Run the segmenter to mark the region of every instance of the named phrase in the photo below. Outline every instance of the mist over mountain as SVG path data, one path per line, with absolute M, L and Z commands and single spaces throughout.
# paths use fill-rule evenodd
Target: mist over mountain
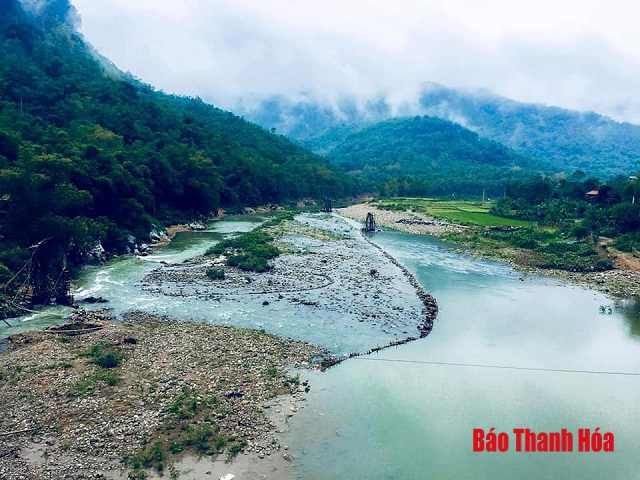
M 329 154 L 351 134 L 366 127 L 387 119 L 417 115 L 428 115 L 452 121 L 476 132 L 481 136 L 501 143 L 527 156 L 539 159 L 561 170 L 572 171 L 580 169 L 591 175 L 608 176 L 636 171 L 640 158 L 640 126 L 616 121 L 593 112 L 580 112 L 543 105 L 522 103 L 484 91 L 462 91 L 427 82 L 413 100 L 394 102 L 385 94 L 364 102 L 358 102 L 347 96 L 329 104 L 308 96 L 291 99 L 281 96 L 271 97 L 248 108 L 239 105 L 238 113 L 255 122 L 289 136 L 308 148 L 323 154 Z

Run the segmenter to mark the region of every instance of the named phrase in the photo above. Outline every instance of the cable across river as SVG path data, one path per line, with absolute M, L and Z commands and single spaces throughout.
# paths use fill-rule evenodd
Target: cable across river
M 629 376 L 640 376 L 640 372 L 625 372 L 603 371 L 568 369 L 535 367 L 527 367 L 503 365 L 494 365 L 467 363 L 446 362 L 423 360 L 388 359 L 365 357 L 354 357 L 353 359 L 359 360 L 398 363 L 421 364 L 466 367 L 515 370 L 536 371 L 548 372 L 571 373 L 606 375 Z

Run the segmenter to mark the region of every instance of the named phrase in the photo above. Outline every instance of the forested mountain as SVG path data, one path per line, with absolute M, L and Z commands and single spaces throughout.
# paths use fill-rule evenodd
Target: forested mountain
M 237 111 L 247 118 L 269 128 L 275 127 L 279 132 L 290 136 L 303 145 L 319 153 L 326 154 L 338 146 L 348 135 L 369 125 L 395 117 L 419 115 L 430 115 L 458 123 L 482 136 L 499 142 L 525 155 L 552 163 L 557 169 L 569 171 L 580 169 L 591 175 L 608 176 L 635 170 L 640 160 L 640 126 L 627 123 L 619 123 L 607 117 L 591 112 L 579 112 L 553 107 L 518 102 L 489 93 L 472 93 L 451 89 L 435 84 L 426 84 L 417 98 L 392 106 L 384 95 L 359 104 L 349 97 L 329 105 L 310 97 L 300 101 L 292 101 L 282 97 L 268 98 L 254 107 Z
M 167 95 L 121 72 L 94 51 L 76 30 L 77 14 L 68 0 L 26 1 L 0 0 L 0 187 L 0 282 L 5 281 L 31 254 L 23 248 L 45 239 L 73 260 L 100 240 L 108 250 L 121 245 L 128 233 L 147 236 L 151 222 L 190 217 L 198 213 L 209 213 L 222 206 L 254 205 L 306 197 L 342 196 L 354 193 L 354 179 L 336 171 L 327 161 L 288 141 L 238 117 L 194 99 Z
M 442 117 L 459 122 L 483 136 L 493 139 L 530 156 L 548 160 L 561 169 L 571 171 L 578 169 L 594 175 L 608 176 L 637 170 L 640 159 L 640 126 L 628 123 L 619 123 L 607 117 L 591 112 L 578 112 L 556 107 L 522 103 L 492 94 L 466 94 L 439 86 L 431 86 L 422 93 L 420 104 L 426 114 Z
M 354 179 L 337 171 L 328 161 L 265 129 L 195 99 L 167 95 L 121 72 L 89 46 L 75 28 L 79 18 L 68 0 L 0 0 L 0 191 L 0 283 L 4 283 L 30 259 L 32 272 L 36 265 L 44 283 L 58 269 L 81 262 L 85 252 L 101 241 L 107 250 L 123 249 L 130 233 L 145 241 L 151 224 L 186 219 L 224 207 L 281 202 L 305 197 L 344 196 L 354 193 Z M 37 257 L 27 247 L 43 241 Z
M 386 195 L 439 195 L 448 194 L 481 195 L 483 190 L 490 195 L 501 194 L 506 183 L 530 175 L 536 171 L 543 171 L 547 166 L 538 161 L 524 156 L 496 142 L 479 137 L 476 133 L 449 121 L 427 116 L 418 116 L 408 119 L 394 119 L 375 124 L 347 137 L 331 152 L 330 157 L 334 162 L 349 171 L 359 174 L 374 185 L 384 184 L 380 192 Z

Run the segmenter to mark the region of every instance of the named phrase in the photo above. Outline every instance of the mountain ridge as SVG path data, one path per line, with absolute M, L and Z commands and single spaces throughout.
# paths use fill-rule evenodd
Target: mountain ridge
M 318 153 L 328 154 L 350 134 L 378 122 L 393 118 L 427 115 L 450 120 L 474 131 L 486 138 L 497 141 L 526 155 L 551 162 L 559 169 L 569 171 L 581 169 L 592 175 L 610 176 L 635 170 L 640 159 L 640 125 L 618 121 L 594 112 L 579 112 L 563 108 L 515 101 L 486 91 L 472 92 L 456 90 L 432 83 L 425 83 L 419 94 L 411 100 L 392 104 L 384 94 L 359 102 L 348 96 L 330 105 L 309 96 L 293 101 L 281 96 L 271 97 L 250 106 L 239 105 L 238 113 L 251 120 L 290 136 L 302 145 Z
M 492 196 L 502 193 L 506 183 L 542 172 L 552 172 L 551 167 L 543 162 L 518 153 L 499 143 L 482 137 L 458 124 L 434 117 L 424 116 L 416 116 L 409 118 L 395 118 L 373 124 L 349 135 L 328 155 L 336 164 L 374 184 L 407 183 L 413 185 L 404 189 L 413 195 L 481 195 L 483 190 Z M 387 193 L 391 191 L 388 185 L 379 188 Z

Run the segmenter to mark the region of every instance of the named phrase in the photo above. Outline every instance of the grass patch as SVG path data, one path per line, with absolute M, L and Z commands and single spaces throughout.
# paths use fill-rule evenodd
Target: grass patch
M 155 441 L 151 446 L 140 448 L 135 454 L 123 457 L 123 463 L 133 469 L 128 478 L 142 479 L 146 479 L 147 477 L 146 469 L 154 468 L 159 472 L 164 471 L 164 464 L 166 457 L 165 450 L 162 441 Z
M 120 366 L 123 356 L 122 352 L 118 351 L 113 347 L 103 342 L 98 342 L 92 346 L 89 350 L 81 353 L 80 356 L 85 357 L 91 357 L 91 362 L 105 369 L 114 368 Z
M 119 374 L 113 370 L 99 370 L 80 379 L 74 384 L 70 394 L 72 396 L 80 397 L 88 395 L 97 389 L 100 383 L 103 383 L 109 386 L 114 386 L 118 384 L 120 380 Z
M 230 447 L 227 451 L 230 458 L 233 458 L 243 451 L 246 445 L 244 442 L 240 442 L 232 445 Z
M 224 280 L 225 278 L 225 274 L 224 270 L 220 269 L 217 269 L 211 268 L 206 271 L 206 276 L 209 278 L 213 280 Z
M 194 389 L 184 388 L 181 393 L 167 408 L 167 412 L 174 414 L 180 419 L 190 419 L 196 416 L 201 411 L 201 404 L 197 390 Z
M 193 447 L 197 453 L 204 455 L 210 455 L 215 453 L 227 445 L 228 440 L 224 437 L 217 434 L 213 427 L 209 426 L 197 426 L 189 425 L 175 444 L 184 447 Z
M 378 208 L 387 210 L 400 211 L 409 210 L 427 215 L 441 220 L 459 224 L 484 227 L 491 226 L 515 226 L 526 227 L 531 226 L 531 222 L 522 220 L 501 217 L 490 213 L 492 202 L 464 201 L 455 201 L 426 198 L 394 198 L 379 201 Z

